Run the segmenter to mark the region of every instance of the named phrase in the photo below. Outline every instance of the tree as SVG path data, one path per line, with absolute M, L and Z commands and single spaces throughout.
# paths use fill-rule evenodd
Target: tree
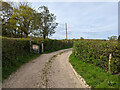
M 38 30 L 40 31 L 40 33 L 43 37 L 44 40 L 47 36 L 48 38 L 48 34 L 50 36 L 55 33 L 55 30 L 54 30 L 58 24 L 59 23 L 56 23 L 55 19 L 56 21 L 56 16 L 54 14 L 50 13 L 50 10 L 49 12 L 48 7 L 44 6 L 42 6 L 38 8 L 39 12 L 38 16 L 39 14 L 40 16 L 41 20 L 40 18 L 41 21 L 40 26 Z
M 2 35 L 5 36 L 10 36 L 12 32 L 11 33 L 10 27 L 10 23 L 9 22 L 10 18 L 13 13 L 13 8 L 10 3 L 5 2 L 1 1 L 0 2 L 1 4 L 2 2 L 2 8 L 1 6 L 2 14 L 0 18 L 2 19 Z
M 114 41 L 117 40 L 117 36 L 110 36 L 112 37 L 108 37 L 108 38 L 110 41 Z
M 41 37 L 42 36 L 41 31 L 42 24 L 41 17 L 42 19 L 41 14 L 42 13 L 35 13 L 34 17 L 35 17 L 33 21 L 33 25 L 32 30 L 33 28 L 32 35 L 33 35 L 37 37 Z
M 20 34 L 21 36 L 22 39 L 22 36 L 28 37 L 28 35 L 32 32 L 33 28 L 32 30 L 33 26 L 33 22 L 35 13 L 35 10 L 34 10 L 30 7 L 28 3 L 24 3 L 24 4 L 21 3 L 18 8 L 14 8 L 14 9 L 13 13 L 14 11 L 13 15 L 12 15 L 10 20 L 11 28 L 14 29 L 15 34 Z
M 82 40 L 84 40 L 84 38 L 82 37 L 79 38 Z

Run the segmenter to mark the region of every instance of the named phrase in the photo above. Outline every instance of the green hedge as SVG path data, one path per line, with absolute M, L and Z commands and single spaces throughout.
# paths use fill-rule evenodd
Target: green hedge
M 62 49 L 71 48 L 73 45 L 71 41 L 57 40 L 45 40 L 44 43 L 44 50 L 45 52 L 49 52 L 56 51 Z
M 29 40 L 17 39 L 2 38 L 2 58 L 3 68 L 5 64 L 6 66 L 6 64 L 9 65 L 7 64 L 8 62 L 10 66 L 11 63 L 11 65 L 15 62 L 13 60 L 17 59 L 17 57 L 21 56 L 22 57 L 30 53 L 30 47 Z
M 94 41 L 81 40 L 79 41 L 74 43 L 73 48 L 74 48 L 73 51 L 76 57 L 78 57 L 85 62 L 95 64 L 95 65 L 100 67 L 104 69 L 106 71 L 108 71 L 108 64 L 109 58 L 109 54 L 112 54 L 111 63 L 111 72 L 114 73 L 119 73 L 120 71 L 120 66 L 119 68 L 120 64 L 120 44 L 118 44 L 118 42 L 101 41 L 96 41 L 98 40 Z
M 43 42 L 44 46 L 44 53 L 46 53 L 56 51 L 61 49 L 72 48 L 73 44 L 73 42 L 74 41 L 70 40 L 65 41 L 67 40 L 63 40 L 49 39 L 44 39 L 46 40 L 40 39 L 36 39 L 32 41 L 32 44 L 36 44 L 39 45 L 40 49 L 39 52 L 40 50 L 40 54 L 42 49 L 41 45 Z
M 7 64 L 6 63 L 12 64 L 12 60 L 18 59 L 16 58 L 20 56 L 22 57 L 30 53 L 30 40 L 28 39 L 22 39 L 6 38 L 2 38 L 2 55 L 3 53 L 2 58 L 3 62 L 3 66 Z M 39 40 L 32 40 L 32 44 L 38 44 L 40 47 L 40 53 L 41 51 L 41 44 L 43 41 L 44 45 L 44 51 L 46 52 L 50 52 L 66 48 L 68 48 L 72 47 L 72 42 L 68 41 L 58 40 L 47 39 L 45 40 L 37 39 Z

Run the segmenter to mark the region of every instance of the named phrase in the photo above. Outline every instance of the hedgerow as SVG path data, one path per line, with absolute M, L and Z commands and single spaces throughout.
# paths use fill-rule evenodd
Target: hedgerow
M 71 48 L 73 45 L 71 41 L 67 41 L 59 40 L 45 40 L 44 43 L 44 50 L 45 52 L 49 52 L 58 50 L 67 48 Z
M 73 47 L 73 49 L 74 47 L 73 52 L 75 56 L 80 58 L 80 60 L 84 60 L 82 61 L 93 64 L 102 68 L 106 71 L 108 71 L 109 55 L 110 54 L 112 54 L 111 63 L 110 65 L 111 69 L 111 73 L 115 74 L 120 72 L 120 66 L 119 68 L 120 64 L 120 44 L 118 44 L 118 42 L 101 41 L 97 41 L 97 40 L 95 41 L 81 40 L 79 41 L 74 43 Z
M 2 56 L 3 68 L 5 64 L 6 66 L 7 63 L 11 63 L 11 65 L 14 61 L 12 60 L 17 59 L 17 57 L 21 56 L 21 57 L 26 55 L 27 54 L 31 53 L 30 52 L 30 47 L 29 40 L 25 40 L 21 39 L 22 40 L 16 39 L 2 38 Z

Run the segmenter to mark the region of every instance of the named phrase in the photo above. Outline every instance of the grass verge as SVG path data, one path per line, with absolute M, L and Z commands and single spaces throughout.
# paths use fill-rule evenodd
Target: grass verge
M 7 66 L 2 67 L 2 81 L 9 77 L 9 75 L 10 75 L 14 72 L 18 70 L 19 67 L 20 69 L 20 66 L 38 57 L 39 56 L 41 55 L 39 54 L 29 54 L 23 57 L 18 57 L 16 60 L 12 60 L 14 61 L 9 64 L 7 64 Z
M 75 70 L 76 70 L 76 72 L 82 76 L 85 80 L 88 85 L 89 85 L 93 88 L 116 88 L 120 89 L 120 77 L 115 75 L 110 74 L 106 72 L 102 69 L 92 64 L 89 64 L 84 62 L 78 58 L 75 57 L 74 54 L 71 54 L 69 58 L 70 58 L 70 62 Z

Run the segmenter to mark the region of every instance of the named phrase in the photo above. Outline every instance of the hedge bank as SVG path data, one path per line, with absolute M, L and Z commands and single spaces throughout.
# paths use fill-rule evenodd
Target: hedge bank
M 112 54 L 111 62 L 110 67 L 111 73 L 116 74 L 116 73 L 120 73 L 120 66 L 119 68 L 120 64 L 120 45 L 119 43 L 115 41 L 116 42 L 102 41 L 93 41 L 81 40 L 79 41 L 74 43 L 73 48 L 74 48 L 73 51 L 74 55 L 85 62 L 93 64 L 102 68 L 106 71 L 108 71 L 109 55 Z
M 77 57 L 75 57 L 73 53 L 72 53 L 69 58 L 71 60 L 69 60 L 73 67 L 80 76 L 82 76 L 88 85 L 91 86 L 92 90 L 99 90 L 100 87 L 100 90 L 119 90 L 120 86 L 119 83 L 120 85 L 119 81 L 120 83 L 120 77 L 116 75 L 113 75 L 105 71 L 101 68 L 93 64 L 87 63 L 81 60 Z

